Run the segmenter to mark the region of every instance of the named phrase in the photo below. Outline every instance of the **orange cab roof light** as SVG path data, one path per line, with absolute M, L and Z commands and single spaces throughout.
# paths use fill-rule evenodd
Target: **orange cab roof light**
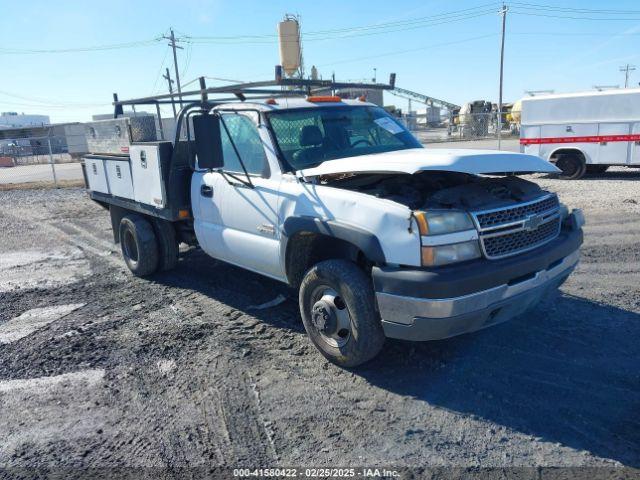
M 265 104 L 270 105 L 276 105 L 277 103 L 275 99 L 274 98 L 270 98 L 265 101 Z
M 308 96 L 307 99 L 308 102 L 317 103 L 331 103 L 340 102 L 343 100 L 338 96 Z

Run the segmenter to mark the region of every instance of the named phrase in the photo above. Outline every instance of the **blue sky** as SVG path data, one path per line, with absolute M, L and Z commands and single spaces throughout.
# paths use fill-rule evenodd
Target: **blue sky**
M 390 72 L 397 72 L 397 85 L 459 104 L 476 98 L 497 101 L 500 29 L 499 3 L 480 0 L 454 2 L 442 0 L 295 1 L 215 0 L 152 1 L 112 0 L 107 2 L 26 0 L 21 2 L 1 0 L 0 39 L 0 110 L 49 114 L 54 122 L 88 120 L 92 114 L 109 112 L 112 91 L 125 98 L 164 92 L 167 85 L 160 75 L 166 66 L 172 67 L 172 58 L 165 41 L 153 41 L 173 27 L 179 37 L 218 37 L 185 41 L 179 55 L 182 84 L 200 75 L 247 81 L 273 78 L 273 66 L 279 62 L 276 25 L 286 12 L 301 15 L 305 65 L 316 65 L 325 78 L 335 71 L 338 80 L 371 79 L 375 66 L 380 81 L 387 79 Z M 504 93 L 505 102 L 522 97 L 525 90 L 553 89 L 558 92 L 584 90 L 596 85 L 616 85 L 625 82 L 619 66 L 628 63 L 640 65 L 640 4 L 637 0 L 601 1 L 590 0 L 557 2 L 550 0 L 524 0 L 508 3 Z M 27 53 L 34 50 L 60 50 L 147 41 L 142 45 L 116 49 L 58 53 Z M 386 103 L 406 108 L 406 101 L 387 95 Z M 631 84 L 637 86 L 640 81 L 640 69 L 631 75 Z M 208 80 L 211 85 L 224 83 Z

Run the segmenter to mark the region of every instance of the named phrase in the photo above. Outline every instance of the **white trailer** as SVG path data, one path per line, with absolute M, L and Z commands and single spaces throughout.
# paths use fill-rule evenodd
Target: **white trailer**
M 621 89 L 615 90 L 549 95 L 526 98 L 522 99 L 521 128 L 521 152 L 536 155 L 556 164 L 562 170 L 564 178 L 575 179 L 581 178 L 585 173 L 602 173 L 610 166 L 614 165 L 631 167 L 640 167 L 640 89 Z

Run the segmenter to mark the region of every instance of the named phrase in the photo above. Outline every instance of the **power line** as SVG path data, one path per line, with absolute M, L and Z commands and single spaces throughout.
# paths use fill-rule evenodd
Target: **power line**
M 82 47 L 58 49 L 24 49 L 4 48 L 0 48 L 0 54 L 43 54 L 66 53 L 88 52 L 97 51 L 112 50 L 148 46 L 159 42 L 161 38 L 148 39 L 150 40 L 136 41 L 123 43 Z
M 97 107 L 102 107 L 111 105 L 110 103 L 92 104 L 57 104 L 59 105 L 51 104 L 37 104 L 21 102 L 13 102 L 0 99 L 0 105 L 10 105 L 19 107 L 23 107 L 43 109 L 69 109 L 73 108 L 84 109 L 93 109 Z
M 640 32 L 630 32 L 626 33 L 622 32 L 566 32 L 514 32 L 510 31 L 506 33 L 509 35 L 516 35 L 547 36 L 596 36 L 600 37 L 623 36 L 639 36 Z
M 390 52 L 378 54 L 370 56 L 346 59 L 324 64 L 317 65 L 317 67 L 322 67 L 331 66 L 344 63 L 349 63 L 380 58 L 382 57 L 398 55 L 408 53 L 425 50 L 464 43 L 497 36 L 497 33 L 488 34 L 455 41 L 435 44 L 409 49 L 392 51 Z
M 561 11 L 573 13 L 588 13 L 586 14 L 594 13 L 616 15 L 640 14 L 640 10 L 624 10 L 602 9 L 574 8 L 557 6 L 553 5 L 521 2 L 509 2 L 509 5 L 519 7 L 542 10 L 555 11 Z
M 493 14 L 494 10 L 485 8 L 496 3 L 495 2 L 483 4 L 468 8 L 415 18 L 410 20 L 390 22 L 333 29 L 304 32 L 305 41 L 323 41 L 333 39 L 343 39 L 400 32 L 463 21 L 487 15 Z M 39 54 L 86 52 L 139 47 L 151 45 L 159 42 L 164 39 L 172 41 L 170 36 L 164 35 L 152 39 L 104 45 L 59 49 L 24 49 L 0 48 L 0 54 Z M 278 43 L 279 39 L 277 34 L 225 36 L 191 36 L 183 34 L 182 38 L 174 40 L 176 42 L 203 43 L 242 44 L 269 44 Z M 177 81 L 179 75 L 175 75 Z
M 447 20 L 443 17 L 456 17 L 477 13 L 480 9 L 497 4 L 492 2 L 465 9 L 448 12 L 406 20 L 391 22 L 385 22 L 374 24 L 323 30 L 304 32 L 305 38 L 316 36 L 324 36 L 333 34 L 375 29 L 374 30 L 400 26 L 404 26 L 431 21 Z M 240 41 L 269 40 L 272 42 L 277 42 L 279 37 L 278 34 L 258 34 L 254 35 L 216 36 L 195 36 L 183 35 L 186 37 L 196 40 L 229 41 L 233 42 Z
M 495 10 L 486 8 L 497 4 L 497 2 L 490 2 L 463 9 L 398 21 L 305 32 L 304 37 L 307 42 L 354 38 L 363 36 L 378 35 L 454 23 L 492 14 Z M 628 15 L 640 14 L 640 10 L 593 9 L 561 7 L 553 5 L 527 2 L 510 2 L 511 12 L 517 15 L 577 20 L 598 21 L 640 21 L 638 17 L 628 17 Z M 34 49 L 0 48 L 0 54 L 48 54 L 90 52 L 143 47 L 153 45 L 169 37 L 164 35 L 150 39 L 137 41 L 81 47 L 51 49 Z M 182 34 L 180 41 L 192 43 L 251 44 L 270 44 L 279 42 L 277 34 L 239 35 L 233 36 L 193 36 Z M 623 18 L 618 18 L 614 15 L 627 15 Z M 605 16 L 588 16 L 597 14 Z
M 50 106 L 55 107 L 67 107 L 71 106 L 78 107 L 84 107 L 101 106 L 105 103 L 93 103 L 71 102 L 66 103 L 62 104 L 58 101 L 51 100 L 33 97 L 29 97 L 25 96 L 2 90 L 0 90 L 0 94 L 6 96 L 35 103 L 36 104 L 28 106 L 35 106 L 46 107 Z M 8 102 L 2 102 L 8 104 Z
M 580 16 L 580 17 L 568 15 L 554 15 L 543 13 L 534 13 L 525 9 L 518 9 L 518 7 L 512 7 L 512 13 L 517 15 L 528 16 L 532 16 L 548 18 L 566 19 L 575 20 L 602 21 L 640 21 L 640 18 L 631 18 L 627 17 L 623 18 L 609 17 L 592 17 Z
M 188 70 L 190 66 L 192 55 L 193 47 L 194 46 L 190 44 L 187 49 L 186 59 L 182 71 L 183 78 L 185 77 Z
M 154 93 L 162 71 L 166 58 L 170 49 L 166 48 L 165 51 L 163 58 L 156 76 L 155 79 L 151 92 Z
M 452 11 L 447 18 L 426 17 L 422 20 L 413 20 L 401 22 L 391 22 L 384 24 L 311 32 L 304 32 L 305 41 L 319 41 L 367 36 L 384 34 L 452 23 L 488 15 L 496 13 L 494 9 L 484 9 L 458 14 Z M 189 36 L 185 37 L 190 43 L 210 43 L 233 44 L 245 43 L 250 44 L 266 44 L 279 43 L 278 35 L 253 35 L 251 36 Z M 444 13 L 436 17 L 443 17 Z
M 447 19 L 446 17 L 454 17 L 476 13 L 484 9 L 495 6 L 496 2 L 492 2 L 465 9 L 453 11 L 432 15 L 414 18 L 410 20 L 400 20 L 392 22 L 384 22 L 362 26 L 350 27 L 336 29 L 332 29 L 320 31 L 305 32 L 305 36 L 310 35 L 317 35 L 337 33 L 375 29 L 398 26 L 405 26 L 413 24 L 422 23 L 426 21 L 433 21 Z
M 308 38 L 304 33 L 305 42 L 309 42 L 346 39 L 364 37 L 391 33 L 404 32 L 408 30 L 413 30 L 458 22 L 484 16 L 493 15 L 496 11 L 492 10 L 458 19 L 419 25 L 408 27 L 398 28 L 386 30 L 333 36 L 317 37 Z M 191 43 L 214 44 L 277 44 L 278 40 L 259 41 L 257 40 L 228 41 L 201 39 L 191 36 L 187 41 Z M 284 44 L 288 40 L 283 40 Z

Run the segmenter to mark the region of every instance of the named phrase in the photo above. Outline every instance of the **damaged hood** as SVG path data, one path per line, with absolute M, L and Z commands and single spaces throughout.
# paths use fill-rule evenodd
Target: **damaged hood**
M 550 163 L 536 156 L 511 152 L 487 150 L 459 149 L 437 149 L 415 148 L 411 149 L 325 161 L 317 167 L 301 170 L 302 174 L 306 177 L 346 173 L 400 173 L 413 174 L 420 171 L 446 171 L 473 174 L 520 174 L 537 172 L 542 173 L 556 173 L 561 171 Z

